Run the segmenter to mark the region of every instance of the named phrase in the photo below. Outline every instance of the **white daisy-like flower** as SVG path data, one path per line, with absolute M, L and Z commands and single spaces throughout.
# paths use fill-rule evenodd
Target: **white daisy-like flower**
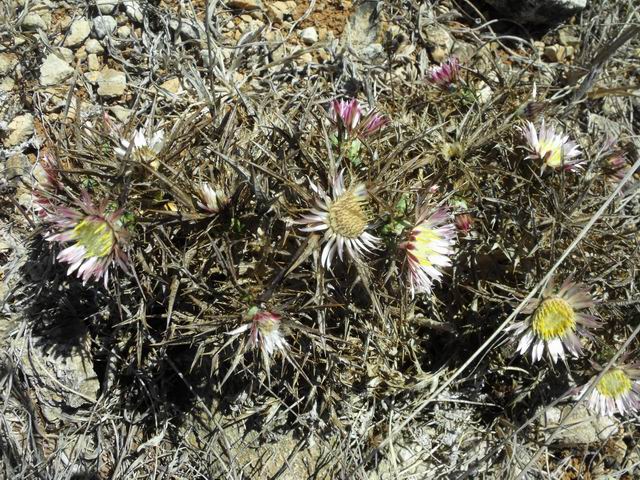
M 569 171 L 575 171 L 580 169 L 584 160 L 578 158 L 581 154 L 579 147 L 574 141 L 570 141 L 568 136 L 557 132 L 551 127 L 546 127 L 543 119 L 539 133 L 536 129 L 535 125 L 531 122 L 527 121 L 527 127 L 522 129 L 522 131 L 528 144 L 528 148 L 531 153 L 526 157 L 532 159 L 539 159 L 543 161 L 543 169 L 547 166 L 554 169 L 563 168 Z
M 524 356 L 530 348 L 533 363 L 540 360 L 546 348 L 554 364 L 560 358 L 565 359 L 565 349 L 574 357 L 578 357 L 582 352 L 582 347 L 579 336 L 590 336 L 587 328 L 596 328 L 600 325 L 596 317 L 579 311 L 586 308 L 592 307 L 594 303 L 589 293 L 584 285 L 577 284 L 569 280 L 565 281 L 556 293 L 551 280 L 543 294 L 543 298 L 530 301 L 521 312 L 530 315 L 527 319 L 512 326 L 509 330 L 514 330 L 519 339 L 517 351 Z
M 440 281 L 442 277 L 441 268 L 451 266 L 450 256 L 454 254 L 455 236 L 455 226 L 445 208 L 437 208 L 434 212 L 425 207 L 418 216 L 416 224 L 410 232 L 407 241 L 398 246 L 405 248 L 409 270 L 409 281 L 412 297 L 417 293 L 431 293 L 432 286 L 435 281 Z
M 198 207 L 210 213 L 219 213 L 229 202 L 229 197 L 224 189 L 215 189 L 210 186 L 210 184 L 205 182 L 198 187 L 198 192 L 200 200 L 197 203 Z
M 320 196 L 316 201 L 316 208 L 311 209 L 309 214 L 302 217 L 297 223 L 309 225 L 301 230 L 307 232 L 325 231 L 323 238 L 325 244 L 321 256 L 321 265 L 325 268 L 330 269 L 332 260 L 336 252 L 343 262 L 345 249 L 354 260 L 375 248 L 380 239 L 366 231 L 370 226 L 366 208 L 368 193 L 364 184 L 358 183 L 345 189 L 344 178 L 344 170 L 334 178 L 332 185 L 332 195 L 330 196 L 319 187 L 311 183 L 311 188 Z
M 73 242 L 58 254 L 57 258 L 60 262 L 69 263 L 68 276 L 77 271 L 77 275 L 85 283 L 93 278 L 97 280 L 103 278 L 105 287 L 107 286 L 110 265 L 117 264 L 126 272 L 128 268 L 129 260 L 123 249 L 123 244 L 127 241 L 128 235 L 121 220 L 124 211 L 120 210 L 110 213 L 106 212 L 107 203 L 103 202 L 96 206 L 91 199 L 88 193 L 84 192 L 81 198 L 77 203 L 80 208 L 76 209 L 65 206 L 53 206 L 53 212 L 47 212 L 46 220 L 52 224 L 53 233 L 46 237 L 46 240 L 65 244 Z
M 142 128 L 138 128 L 135 133 L 132 142 L 125 139 L 120 139 L 121 147 L 116 147 L 114 150 L 119 157 L 124 158 L 131 147 L 131 157 L 135 160 L 149 165 L 156 169 L 159 167 L 158 155 L 164 146 L 164 131 L 160 130 L 153 132 L 147 131 Z
M 253 313 L 251 322 L 241 326 L 228 333 L 230 335 L 236 335 L 248 331 L 250 332 L 250 343 L 252 347 L 261 349 L 267 367 L 271 358 L 277 351 L 285 351 L 289 345 L 283 335 L 281 328 L 281 316 L 271 312 L 258 310 Z
M 608 370 L 595 385 L 588 398 L 588 407 L 599 415 L 604 416 L 612 416 L 617 413 L 621 415 L 637 412 L 640 408 L 640 374 L 639 365 L 619 365 Z M 596 380 L 597 374 L 591 380 L 584 385 L 580 391 L 580 395 L 587 391 Z

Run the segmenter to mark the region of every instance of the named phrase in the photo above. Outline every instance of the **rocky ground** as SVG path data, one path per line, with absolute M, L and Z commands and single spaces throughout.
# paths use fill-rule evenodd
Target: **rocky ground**
M 577 136 L 592 165 L 598 164 L 603 137 L 620 139 L 632 164 L 638 152 L 640 52 L 638 35 L 606 51 L 623 29 L 640 23 L 633 2 L 593 1 L 564 12 L 559 25 L 546 26 L 548 10 L 515 13 L 522 18 L 503 20 L 511 2 L 484 2 L 200 0 L 5 0 L 0 7 L 0 188 L 2 193 L 0 217 L 1 446 L 4 478 L 381 478 L 640 478 L 638 416 L 602 418 L 563 396 L 581 374 L 554 367 L 539 369 L 513 359 L 503 336 L 466 371 L 461 368 L 563 251 L 613 191 L 596 165 L 562 194 L 565 180 L 511 204 L 504 192 L 518 193 L 521 173 L 506 180 L 497 158 L 519 156 L 516 109 L 538 99 Z M 317 272 L 308 265 L 298 278 L 290 275 L 282 252 L 293 254 L 286 232 L 302 205 L 291 199 L 329 156 L 327 108 L 333 97 L 357 96 L 385 113 L 392 122 L 378 146 L 367 147 L 372 167 L 364 175 L 372 182 L 397 182 L 377 197 L 377 205 L 396 205 L 395 191 L 416 192 L 436 183 L 451 206 L 474 215 L 476 222 L 451 277 L 465 286 L 458 291 L 445 281 L 438 300 L 413 302 L 387 287 L 386 279 L 338 270 L 348 293 L 322 296 L 341 288 L 322 278 L 303 294 L 295 282 L 312 284 Z M 38 184 L 36 165 L 47 153 L 59 158 L 74 183 L 96 191 L 136 192 L 137 233 L 130 254 L 137 274 L 103 289 L 67 279 L 43 233 L 32 191 Z M 638 322 L 638 188 L 621 195 L 574 253 L 567 274 L 587 272 L 609 311 L 611 349 L 619 347 Z M 238 286 L 248 296 L 283 305 L 300 316 L 299 336 L 313 338 L 268 375 L 245 358 L 227 356 L 229 323 L 243 307 L 227 292 Z M 250 187 L 236 189 L 234 201 L 256 209 L 246 216 L 246 243 L 230 228 L 226 243 L 206 246 L 192 225 L 202 220 L 182 207 L 180 194 L 212 158 L 231 158 Z M 146 177 L 122 189 L 106 157 L 140 125 L 165 131 L 170 140 L 163 149 L 163 187 Z M 453 57 L 463 63 L 469 89 L 457 96 L 428 84 L 429 68 Z M 539 220 L 540 243 L 513 245 L 518 216 Z M 348 304 L 334 315 L 354 323 L 316 336 L 333 317 L 318 312 Z M 207 258 L 239 257 L 237 274 L 226 277 L 225 262 L 210 266 Z M 290 277 L 282 285 L 270 283 L 273 260 Z M 216 297 L 198 277 L 204 268 L 214 271 Z M 376 316 L 394 319 L 394 327 L 374 325 Z M 410 189 L 398 179 L 404 174 L 417 182 Z M 222 222 L 202 229 L 214 237 Z M 253 291 L 277 290 L 270 298 Z M 226 319 L 212 327 L 210 317 Z

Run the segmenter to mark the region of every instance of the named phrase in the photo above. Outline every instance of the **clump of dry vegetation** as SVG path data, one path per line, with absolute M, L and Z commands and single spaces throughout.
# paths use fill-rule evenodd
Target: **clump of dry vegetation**
M 143 29 L 149 41 L 131 46 L 126 62 L 136 75 L 149 80 L 128 102 L 133 114 L 124 123 L 106 108 L 83 110 L 82 98 L 71 95 L 57 122 L 42 122 L 47 140 L 28 179 L 31 207 L 4 200 L 11 216 L 27 219 L 17 231 L 29 241 L 6 263 L 8 328 L 2 382 L 4 390 L 3 454 L 8 477 L 160 478 L 365 478 L 526 478 L 586 478 L 604 471 L 631 478 L 637 470 L 637 365 L 639 200 L 637 178 L 637 99 L 619 95 L 631 82 L 640 45 L 635 37 L 611 50 L 605 45 L 620 34 L 614 22 L 638 22 L 631 2 L 594 2 L 579 21 L 579 51 L 572 64 L 543 62 L 530 33 L 512 26 L 499 31 L 468 3 L 452 4 L 447 12 L 403 1 L 380 6 L 380 23 L 386 26 L 383 58 L 375 64 L 336 42 L 327 47 L 329 61 L 300 67 L 297 53 L 275 59 L 262 30 L 250 31 L 231 45 L 211 19 L 204 48 L 169 33 L 164 9 L 149 5 Z M 58 405 L 60 426 L 48 426 L 29 391 L 34 373 L 20 366 L 41 350 L 63 359 L 73 349 L 93 365 L 99 387 L 79 405 Z M 608 399 L 626 395 L 622 409 L 609 406 L 599 413 L 624 414 L 604 448 L 580 449 L 552 442 L 563 429 L 539 426 L 557 404 L 574 406 L 581 395 L 597 410 L 600 394 Z M 425 23 L 446 25 L 460 47 L 440 71 L 429 62 Z M 261 443 L 283 441 L 287 451 L 258 460 L 249 453 Z M 176 74 L 190 96 L 164 95 L 156 85 Z M 627 453 L 613 465 L 609 459 L 622 440 Z M 25 81 L 24 89 L 39 103 L 42 95 Z M 12 47 L 24 59 L 30 43 Z M 58 388 L 72 388 L 50 371 Z M 304 472 L 285 466 L 303 460 Z M 358 98 L 363 114 L 348 100 Z

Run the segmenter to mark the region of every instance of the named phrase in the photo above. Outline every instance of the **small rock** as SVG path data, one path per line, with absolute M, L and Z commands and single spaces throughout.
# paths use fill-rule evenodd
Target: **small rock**
M 26 114 L 17 116 L 9 123 L 7 128 L 9 132 L 8 136 L 4 141 L 5 147 L 10 147 L 18 145 L 24 142 L 34 134 L 34 122 L 32 114 Z
M 64 46 L 71 47 L 76 46 L 82 43 L 89 36 L 91 29 L 90 22 L 86 19 L 82 18 L 75 21 L 71 24 L 70 31 L 64 42 Z
M 566 55 L 566 47 L 559 45 L 552 45 L 545 47 L 544 55 L 549 61 L 554 62 L 561 62 L 565 59 Z
M 87 57 L 86 47 L 82 46 L 76 51 L 74 58 L 81 61 L 85 60 Z
M 109 68 L 105 68 L 100 73 L 98 77 L 98 89 L 97 91 L 98 95 L 105 97 L 117 97 L 123 95 L 126 88 L 126 77 L 125 73 Z
M 111 16 L 101 16 L 93 19 L 93 30 L 96 38 L 101 39 L 113 33 L 117 26 L 117 20 Z
M 303 64 L 308 64 L 313 62 L 313 58 L 310 52 L 306 52 L 299 57 L 300 62 Z
M 88 39 L 85 43 L 85 48 L 87 53 L 92 54 L 100 54 L 104 52 L 104 48 L 103 47 L 99 41 L 95 39 Z
M 7 159 L 4 173 L 4 177 L 11 183 L 17 186 L 21 177 L 25 177 L 28 175 L 31 165 L 26 154 L 18 153 L 13 155 L 12 155 Z
M 28 13 L 25 17 L 23 21 L 22 26 L 25 30 L 29 30 L 32 31 L 42 29 L 40 30 L 45 30 L 48 28 L 46 23 L 42 17 L 36 13 Z
M 377 64 L 383 62 L 386 56 L 382 45 L 378 43 L 373 43 L 363 48 L 360 54 L 363 60 L 367 61 L 368 63 Z
M 0 81 L 0 93 L 5 94 L 11 92 L 15 87 L 15 82 L 13 78 L 9 77 L 6 77 Z M 0 100 L 1 102 L 1 98 L 0 96 Z
M 538 25 L 541 24 L 556 24 L 561 23 L 569 17 L 578 13 L 586 7 L 587 0 L 529 0 L 525 1 L 521 0 L 484 0 L 493 7 L 500 13 L 521 23 Z
M 425 37 L 430 45 L 430 55 L 434 62 L 440 63 L 444 61 L 449 54 L 453 45 L 453 39 L 446 29 L 438 25 L 430 25 L 425 30 Z
M 139 4 L 136 0 L 124 0 L 125 11 L 128 18 L 133 22 L 142 23 L 144 18 L 143 12 Z
M 92 84 L 96 84 L 100 76 L 100 72 L 94 71 L 90 71 L 85 73 L 84 72 L 84 76 L 87 81 Z
M 195 40 L 199 38 L 198 29 L 198 25 L 194 24 L 194 22 L 188 19 L 184 18 L 180 21 L 175 19 L 169 21 L 169 26 L 175 31 L 179 31 L 179 33 L 188 39 Z M 204 31 L 203 26 L 200 30 Z
M 45 59 L 40 68 L 40 82 L 42 86 L 58 85 L 74 74 L 74 69 L 64 60 L 60 58 L 55 54 L 51 52 Z
M 262 4 L 260 0 L 231 0 L 226 4 L 231 8 L 235 9 L 248 10 L 252 10 L 261 8 Z
M 99 71 L 101 68 L 100 60 L 96 54 L 89 54 L 87 58 L 87 63 L 89 71 Z
M 313 27 L 308 27 L 301 31 L 300 36 L 301 40 L 307 45 L 311 45 L 315 44 L 318 40 L 318 34 L 315 28 Z
M 571 30 L 567 28 L 563 28 L 558 32 L 559 43 L 564 46 L 579 47 L 581 42 L 579 37 L 575 33 L 571 28 Z
M 131 110 L 121 106 L 114 106 L 110 108 L 111 111 L 121 123 L 127 123 L 132 113 L 132 111 Z
M 15 54 L 7 53 L 0 53 L 0 76 L 8 75 L 14 68 L 18 64 L 18 59 Z
M 601 417 L 589 412 L 586 407 L 582 405 L 578 405 L 573 412 L 570 417 L 567 417 L 573 405 L 567 405 L 560 407 L 553 407 L 547 410 L 543 417 L 543 427 L 546 435 L 551 435 L 562 422 L 562 426 L 553 442 L 559 445 L 572 446 L 589 444 L 604 441 L 617 432 L 619 424 L 615 418 L 609 417 Z
M 181 86 L 179 78 L 175 77 L 171 79 L 166 81 L 160 85 L 160 88 L 165 90 L 172 94 L 176 94 L 180 93 L 181 89 Z
M 117 33 L 118 37 L 123 38 L 128 38 L 131 34 L 131 29 L 129 26 L 125 25 L 123 26 L 122 26 L 117 29 Z
M 106 15 L 110 15 L 114 10 L 118 4 L 118 0 L 96 0 L 96 5 L 101 14 Z

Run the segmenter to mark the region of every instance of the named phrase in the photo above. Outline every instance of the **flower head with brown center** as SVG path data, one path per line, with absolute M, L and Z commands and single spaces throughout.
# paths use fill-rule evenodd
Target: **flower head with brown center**
M 126 240 L 127 234 L 121 223 L 122 211 L 106 214 L 106 202 L 96 206 L 85 191 L 78 202 L 79 210 L 67 207 L 54 207 L 52 212 L 48 212 L 46 218 L 57 232 L 48 236 L 46 240 L 63 243 L 74 242 L 58 254 L 57 259 L 70 265 L 66 274 L 71 274 L 77 270 L 77 275 L 85 283 L 93 278 L 98 281 L 102 277 L 106 288 L 108 277 L 108 269 L 113 262 L 118 263 L 126 272 L 128 259 L 122 248 L 122 244 Z
M 340 259 L 343 260 L 345 249 L 352 258 L 358 258 L 364 253 L 375 247 L 379 239 L 367 232 L 369 225 L 367 210 L 367 190 L 363 184 L 358 184 L 345 188 L 343 171 L 332 181 L 332 196 L 327 195 L 321 188 L 311 184 L 312 189 L 317 193 L 319 197 L 316 202 L 316 208 L 311 209 L 309 214 L 303 216 L 297 223 L 308 225 L 301 229 L 306 232 L 325 231 L 324 238 L 325 244 L 321 257 L 321 265 L 329 270 L 336 251 Z
M 594 386 L 588 398 L 588 405 L 590 409 L 603 416 L 612 416 L 618 413 L 622 415 L 640 410 L 640 371 L 637 364 L 629 365 L 620 364 L 609 369 L 598 381 L 596 375 L 588 382 L 584 385 L 580 391 L 580 396 L 585 393 L 590 387 Z M 598 365 L 598 369 L 603 368 Z
M 542 299 L 531 301 L 522 311 L 531 315 L 524 321 L 515 324 L 510 328 L 516 331 L 519 341 L 517 349 L 519 353 L 524 355 L 531 348 L 532 362 L 541 360 L 545 347 L 554 363 L 560 358 L 565 358 L 565 349 L 576 358 L 582 351 L 579 336 L 589 336 L 586 327 L 597 327 L 598 323 L 595 317 L 580 311 L 593 305 L 591 297 L 584 287 L 567 280 L 562 285 L 559 290 L 555 293 L 552 281 L 546 288 Z

